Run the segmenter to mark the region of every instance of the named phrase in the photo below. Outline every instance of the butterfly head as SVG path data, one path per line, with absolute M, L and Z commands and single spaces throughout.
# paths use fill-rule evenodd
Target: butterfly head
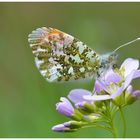
M 117 59 L 118 55 L 114 52 L 110 52 L 112 53 L 108 53 L 100 56 L 101 61 L 101 65 L 99 71 L 99 76 L 105 74 L 107 70 L 112 69 L 110 68 L 114 69 L 116 67 Z
M 112 52 L 108 54 L 108 63 L 109 63 L 111 68 L 115 68 L 116 66 L 118 55 L 114 52 Z

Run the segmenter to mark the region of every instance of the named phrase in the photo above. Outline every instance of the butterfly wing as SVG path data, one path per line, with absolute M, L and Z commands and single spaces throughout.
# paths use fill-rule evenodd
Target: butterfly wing
M 72 36 L 61 31 L 53 28 L 49 28 L 43 27 L 35 30 L 30 34 L 28 40 L 33 53 L 35 57 L 35 62 L 37 67 L 42 75 L 46 80 L 50 82 L 57 81 L 68 81 L 68 80 L 84 78 L 93 76 L 94 74 L 97 70 L 100 64 L 97 53 L 91 49 L 85 44 Z

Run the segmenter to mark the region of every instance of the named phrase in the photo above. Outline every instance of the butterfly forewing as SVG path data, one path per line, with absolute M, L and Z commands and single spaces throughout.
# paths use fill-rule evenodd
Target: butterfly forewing
M 70 35 L 56 29 L 52 28 L 50 28 L 42 27 L 37 29 L 30 34 L 28 40 L 32 49 L 32 51 L 35 56 L 35 61 L 36 65 L 40 72 L 45 78 L 46 79 L 51 82 L 56 81 L 68 81 L 68 80 L 84 78 L 94 76 L 100 64 L 99 58 L 96 52 L 91 49 L 85 44 L 79 40 Z

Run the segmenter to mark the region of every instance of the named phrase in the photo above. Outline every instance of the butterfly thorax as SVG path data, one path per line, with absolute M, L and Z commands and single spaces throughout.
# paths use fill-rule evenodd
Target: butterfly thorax
M 100 67 L 97 74 L 98 77 L 104 75 L 107 71 L 108 70 L 114 68 L 115 64 L 116 66 L 117 58 L 117 54 L 113 52 L 109 53 L 99 56 L 101 63 Z

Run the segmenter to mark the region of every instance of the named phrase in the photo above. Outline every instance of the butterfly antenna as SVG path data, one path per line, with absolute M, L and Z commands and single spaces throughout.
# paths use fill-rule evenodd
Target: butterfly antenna
M 135 42 L 140 40 L 140 38 L 137 38 L 133 40 L 122 45 L 116 48 L 113 52 L 115 52 L 119 50 L 119 49 L 124 47 L 125 46 L 129 45 Z

